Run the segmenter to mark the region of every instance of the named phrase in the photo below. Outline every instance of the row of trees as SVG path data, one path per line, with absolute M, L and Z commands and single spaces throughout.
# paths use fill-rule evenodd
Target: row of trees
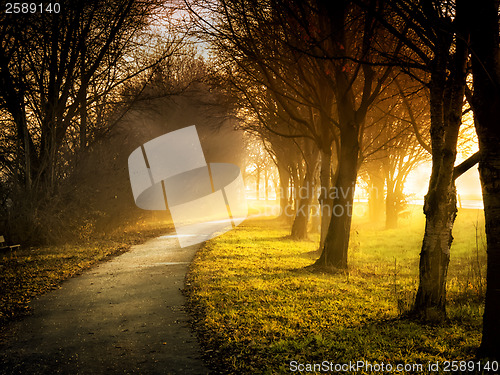
M 85 189 L 76 176 L 95 159 L 94 151 L 97 143 L 108 135 L 140 97 L 146 85 L 164 68 L 171 65 L 182 44 L 182 38 L 167 30 L 171 25 L 165 22 L 173 11 L 160 0 L 116 0 L 112 1 L 60 1 L 60 12 L 19 14 L 2 12 L 0 16 L 0 113 L 1 130 L 0 178 L 2 183 L 0 191 L 1 225 L 3 233 L 9 236 L 10 240 L 23 242 L 53 240 L 61 234 L 62 228 L 70 221 L 77 222 L 91 211 L 90 205 L 91 193 L 86 194 Z M 103 175 L 104 161 L 100 159 L 100 164 L 93 167 L 95 175 Z M 154 23 L 163 22 L 163 36 L 154 28 Z M 75 193 L 75 186 L 80 184 L 80 189 Z
M 474 4 L 470 0 L 384 1 L 353 0 L 325 1 L 244 0 L 232 1 L 221 0 L 211 3 L 194 1 L 189 4 L 201 38 L 210 41 L 226 80 L 239 100 L 243 115 L 256 119 L 249 127 L 267 141 L 274 153 L 282 184 L 286 186 L 291 165 L 287 151 L 292 141 L 300 146 L 303 169 L 303 186 L 313 186 L 314 172 L 319 167 L 320 203 L 323 208 L 321 254 L 315 266 L 333 270 L 346 269 L 351 220 L 348 210 L 331 218 L 334 207 L 352 207 L 355 183 L 365 167 L 371 183 L 376 186 L 379 173 L 387 183 L 388 213 L 394 211 L 406 174 L 428 151 L 432 159 L 432 172 L 424 206 L 426 224 L 420 257 L 420 280 L 414 310 L 417 316 L 426 320 L 441 321 L 445 319 L 446 278 L 452 240 L 452 229 L 457 211 L 455 180 L 478 161 L 484 198 L 488 253 L 488 276 L 482 354 L 486 356 L 498 356 L 500 329 L 492 317 L 500 313 L 498 269 L 500 265 L 498 234 L 498 136 L 494 129 L 494 120 L 498 107 L 498 3 L 492 0 Z M 463 114 L 470 105 L 474 116 L 481 151 L 455 167 L 459 133 Z M 295 218 L 292 232 L 303 234 L 308 217 Z M 296 204 L 309 205 L 314 194 Z
M 207 159 L 241 163 L 241 137 L 229 133 L 228 109 L 225 97 L 207 84 L 210 69 L 186 35 L 179 6 L 160 0 L 107 0 L 103 1 L 62 1 L 58 12 L 19 14 L 3 12 L 0 16 L 0 199 L 0 233 L 10 241 L 25 245 L 55 243 L 89 238 L 121 228 L 149 215 L 135 206 L 130 186 L 127 164 L 129 154 L 146 141 L 170 131 L 197 123 Z
M 248 120 L 244 128 L 263 139 L 277 166 L 283 193 L 291 185 L 308 189 L 310 193 L 298 199 L 292 233 L 297 239 L 306 236 L 309 210 L 318 190 L 322 215 L 319 269 L 346 270 L 354 189 L 359 176 L 364 176 L 371 186 L 387 186 L 387 226 L 393 226 L 407 172 L 430 153 L 432 172 L 424 206 L 426 225 L 420 258 L 420 282 L 415 304 L 415 315 L 428 320 L 445 319 L 446 279 L 456 208 L 455 179 L 479 161 L 485 211 L 488 254 L 488 271 L 482 355 L 498 356 L 500 328 L 493 319 L 500 314 L 499 237 L 498 133 L 495 128 L 500 102 L 498 1 L 486 0 L 473 4 L 471 0 L 306 0 L 220 0 L 212 2 L 194 0 L 187 2 L 199 37 L 209 41 L 215 53 L 217 76 L 236 101 L 237 115 Z M 70 211 L 85 210 L 85 199 L 75 207 L 75 182 L 84 165 L 103 166 L 95 147 L 140 101 L 181 91 L 194 77 L 185 71 L 198 69 L 201 64 L 179 60 L 182 34 L 163 32 L 174 10 L 160 0 L 114 0 L 106 1 L 62 1 L 59 14 L 0 14 L 0 120 L 2 124 L 0 162 L 0 209 L 11 238 L 44 237 L 56 230 L 52 220 L 66 221 L 60 208 Z M 456 167 L 458 137 L 464 111 L 472 110 L 481 151 Z M 212 92 L 209 101 L 225 101 Z

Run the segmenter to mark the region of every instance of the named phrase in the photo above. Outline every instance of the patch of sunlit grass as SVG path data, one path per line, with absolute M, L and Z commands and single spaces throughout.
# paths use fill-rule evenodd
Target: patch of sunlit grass
M 289 231 L 280 221 L 268 219 L 249 220 L 232 231 L 210 241 L 198 252 L 187 280 L 187 294 L 195 325 L 202 338 L 207 358 L 218 373 L 288 373 L 291 360 L 308 363 L 326 360 L 338 363 L 359 360 L 399 363 L 471 359 L 480 341 L 481 301 L 467 298 L 468 306 L 459 299 L 464 296 L 462 288 L 463 266 L 475 252 L 475 229 L 469 222 L 474 219 L 475 212 L 462 210 L 456 222 L 456 241 L 453 247 L 449 273 L 449 309 L 450 321 L 441 326 L 429 326 L 416 323 L 401 317 L 413 300 L 418 278 L 418 260 L 425 221 L 419 212 L 403 221 L 398 230 L 378 230 L 358 219 L 354 224 L 351 241 L 348 274 L 313 273 L 307 267 L 315 261 L 317 241 L 295 241 L 288 238 Z

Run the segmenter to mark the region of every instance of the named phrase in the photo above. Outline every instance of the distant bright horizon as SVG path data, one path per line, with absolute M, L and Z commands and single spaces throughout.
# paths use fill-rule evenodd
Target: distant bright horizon
M 458 198 L 457 207 L 483 209 L 482 195 L 478 169 L 476 165 L 459 177 L 456 182 Z M 427 192 L 431 171 L 432 162 L 428 162 L 420 165 L 410 172 L 405 183 L 404 193 L 409 196 L 409 204 L 423 205 L 423 199 Z M 367 197 L 367 191 L 358 183 L 356 186 L 355 201 L 365 201 Z M 255 182 L 246 181 L 247 199 L 256 200 Z M 269 200 L 276 200 L 277 196 L 274 187 L 270 183 Z M 261 184 L 260 195 L 260 200 L 265 200 L 265 189 Z

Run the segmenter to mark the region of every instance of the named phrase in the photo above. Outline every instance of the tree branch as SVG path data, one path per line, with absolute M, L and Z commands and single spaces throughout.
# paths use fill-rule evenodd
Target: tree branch
M 471 168 L 480 161 L 481 157 L 481 155 L 480 151 L 478 151 L 467 159 L 457 166 L 454 167 L 453 176 L 453 180 L 455 180 Z

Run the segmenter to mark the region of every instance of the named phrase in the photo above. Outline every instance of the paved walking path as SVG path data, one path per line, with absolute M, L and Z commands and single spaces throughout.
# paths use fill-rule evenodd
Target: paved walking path
M 163 236 L 133 247 L 129 252 L 121 255 L 63 283 L 61 288 L 40 297 L 32 302 L 33 314 L 11 325 L 8 332 L 11 337 L 0 349 L 0 373 L 12 374 L 207 374 L 208 370 L 202 364 L 198 344 L 187 323 L 187 313 L 183 310 L 184 298 L 181 292 L 188 267 L 199 245 L 181 249 L 176 239 L 169 236 Z

